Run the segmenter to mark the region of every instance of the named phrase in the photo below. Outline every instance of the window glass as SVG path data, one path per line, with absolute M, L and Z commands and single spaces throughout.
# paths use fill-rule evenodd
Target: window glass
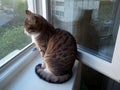
M 31 39 L 24 34 L 23 22 L 24 22 L 25 17 L 24 12 L 27 8 L 27 0 L 0 0 L 0 59 L 1 59 L 7 55 L 8 54 L 16 50 L 20 50 L 21 49 L 31 42 Z
M 99 57 L 104 59 L 108 61 L 111 61 L 114 49 L 116 39 L 118 28 L 114 28 L 116 20 L 115 20 L 118 9 L 117 7 L 118 5 L 119 0 L 60 0 L 51 0 L 51 13 L 52 23 L 55 27 L 64 29 L 68 31 L 73 34 L 77 42 L 81 48 L 81 49 L 86 51 Z M 58 6 L 58 1 L 61 4 L 59 5 Z M 62 14 L 59 13 L 62 12 Z M 61 16 L 63 17 L 60 17 Z

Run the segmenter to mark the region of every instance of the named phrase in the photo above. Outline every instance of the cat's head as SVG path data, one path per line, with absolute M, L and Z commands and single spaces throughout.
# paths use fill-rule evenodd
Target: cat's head
M 41 16 L 37 14 L 30 12 L 32 11 L 27 10 L 25 11 L 26 15 L 26 18 L 24 23 L 25 33 L 28 35 L 35 35 L 41 32 L 42 28 L 43 25 L 42 25 L 46 20 Z

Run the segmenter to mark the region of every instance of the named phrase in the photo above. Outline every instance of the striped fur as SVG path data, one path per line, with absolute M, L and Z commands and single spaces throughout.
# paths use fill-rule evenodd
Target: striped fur
M 40 64 L 37 65 L 35 69 L 36 74 L 41 78 L 46 81 L 53 83 L 62 83 L 70 79 L 72 75 L 72 68 L 74 64 L 74 62 L 76 58 L 77 53 L 76 42 L 73 36 L 69 33 L 67 31 L 55 28 L 49 23 L 41 16 L 37 14 L 35 14 L 27 10 L 26 9 L 26 14 L 27 18 L 26 18 L 24 26 L 25 28 L 25 32 L 26 32 L 31 36 L 36 36 L 31 38 L 33 38 L 35 43 L 39 49 L 42 54 L 42 55 L 44 59 L 44 63 L 42 65 Z

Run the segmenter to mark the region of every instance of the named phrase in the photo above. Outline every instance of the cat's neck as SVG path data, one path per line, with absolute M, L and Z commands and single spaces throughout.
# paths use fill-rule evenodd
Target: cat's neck
M 32 35 L 32 39 L 33 41 L 38 39 L 39 41 L 40 39 L 43 40 L 48 41 L 52 35 L 54 35 L 56 33 L 56 29 L 50 24 L 46 22 L 46 25 L 39 29 L 42 29 L 38 31 L 40 31 L 40 32 L 36 34 L 32 34 L 31 37 Z
M 50 24 L 47 22 L 46 21 L 46 25 L 42 28 L 44 30 L 41 30 L 41 37 L 44 37 L 49 38 L 56 33 L 56 29 Z
M 41 35 L 39 34 L 41 33 L 38 33 L 30 35 L 33 37 L 31 38 L 36 38 Z
M 40 35 L 40 33 L 36 33 L 38 34 L 32 34 L 31 37 L 33 42 L 35 42 L 35 38 L 39 37 Z
M 31 37 L 33 42 L 35 43 L 35 38 L 39 37 L 40 35 L 40 33 L 36 33 L 38 34 L 32 34 Z

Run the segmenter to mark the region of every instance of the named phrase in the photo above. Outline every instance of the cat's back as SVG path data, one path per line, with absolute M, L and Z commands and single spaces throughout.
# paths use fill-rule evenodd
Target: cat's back
M 77 52 L 76 42 L 73 36 L 68 32 L 64 30 L 58 29 L 56 29 L 56 33 L 51 37 L 48 43 L 47 50 L 46 49 L 46 54 L 51 54 L 55 53 L 59 55 L 65 56 L 69 55 L 67 56 L 71 55 L 73 57 L 77 57 L 75 56 Z
M 56 33 L 53 35 L 52 36 L 49 41 L 47 47 L 47 49 L 44 56 L 44 60 L 47 64 L 47 67 L 50 68 L 51 72 L 55 73 L 54 74 L 59 76 L 60 75 L 64 75 L 72 72 L 72 68 L 74 64 L 75 58 L 76 60 L 77 51 L 76 44 L 75 40 L 71 34 L 66 31 L 58 29 L 56 29 Z

